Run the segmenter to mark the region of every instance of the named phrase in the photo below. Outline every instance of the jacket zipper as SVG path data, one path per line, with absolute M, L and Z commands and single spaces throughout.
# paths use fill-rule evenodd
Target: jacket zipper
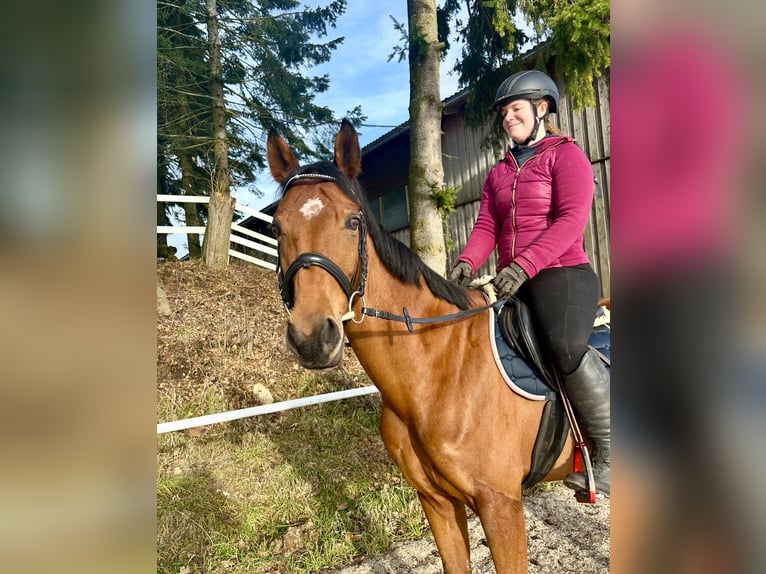
M 521 169 L 525 165 L 531 160 L 551 149 L 566 142 L 568 140 L 563 140 L 546 147 L 538 151 L 520 166 L 511 152 L 509 154 L 516 168 L 512 188 L 512 208 L 511 212 L 512 222 L 512 235 L 511 256 L 512 260 L 516 258 L 515 247 L 517 233 L 516 226 L 516 191 Z
M 513 261 L 516 255 L 515 252 L 515 246 L 517 233 L 516 228 L 516 190 L 521 168 L 516 162 L 515 157 L 513 159 L 516 164 L 516 174 L 515 172 L 512 188 L 512 210 L 511 214 L 512 218 L 512 234 L 511 257 Z

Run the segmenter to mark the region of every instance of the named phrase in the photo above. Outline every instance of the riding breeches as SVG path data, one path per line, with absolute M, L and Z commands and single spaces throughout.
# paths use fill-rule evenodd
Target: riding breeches
M 544 269 L 523 284 L 518 295 L 529 307 L 538 341 L 557 371 L 562 374 L 569 374 L 577 368 L 587 348 L 597 310 L 597 305 L 601 290 L 599 279 L 588 263 L 576 266 Z

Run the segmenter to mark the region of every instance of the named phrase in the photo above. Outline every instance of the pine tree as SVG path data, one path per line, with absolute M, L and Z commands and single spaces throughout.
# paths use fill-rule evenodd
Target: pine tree
M 328 108 L 316 105 L 314 97 L 329 88 L 328 76 L 310 76 L 305 71 L 328 60 L 343 38 L 317 43 L 313 38 L 324 38 L 346 7 L 345 0 L 331 1 L 324 7 L 307 9 L 295 0 L 250 1 L 246 0 L 218 0 L 214 10 L 221 64 L 213 70 L 213 38 L 209 30 L 208 5 L 200 0 L 163 0 L 158 7 L 158 146 L 165 161 L 157 166 L 169 180 L 178 180 L 180 189 L 218 196 L 201 215 L 222 228 L 226 220 L 230 221 L 227 186 L 253 186 L 257 171 L 265 166 L 265 140 L 269 129 L 274 128 L 284 135 L 298 155 L 314 158 L 324 150 L 323 139 L 305 137 L 305 133 L 322 133 L 327 125 L 336 125 L 339 121 Z M 227 259 L 228 243 L 220 240 L 213 253 L 205 251 L 210 263 Z M 363 118 L 360 109 L 351 111 L 352 122 L 359 123 Z
M 437 14 L 435 0 L 407 0 L 409 29 L 408 54 L 410 74 L 410 138 L 409 201 L 411 222 L 410 229 L 410 246 L 429 266 L 442 275 L 446 270 L 446 252 L 442 221 L 434 196 L 440 193 L 445 187 L 441 147 L 440 61 L 444 44 L 438 40 Z

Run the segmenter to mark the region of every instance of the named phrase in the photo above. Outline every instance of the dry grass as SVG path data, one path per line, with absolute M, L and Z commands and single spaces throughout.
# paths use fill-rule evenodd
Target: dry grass
M 158 573 L 304 573 L 347 564 L 361 555 L 379 554 L 396 541 L 423 536 L 427 526 L 416 496 L 387 455 L 378 434 L 379 400 L 375 395 L 335 402 L 158 437 L 157 506 Z M 160 265 L 157 279 L 169 298 L 172 314 L 158 317 L 158 422 L 254 406 L 253 384 L 265 385 L 277 401 L 371 384 L 350 351 L 340 370 L 315 375 L 299 368 L 283 346 L 284 317 L 273 273 L 235 262 L 224 272 L 214 272 L 193 261 Z

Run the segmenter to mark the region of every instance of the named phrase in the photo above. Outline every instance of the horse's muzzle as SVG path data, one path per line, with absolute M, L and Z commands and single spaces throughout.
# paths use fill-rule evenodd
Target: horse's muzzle
M 300 329 L 292 320 L 287 322 L 286 342 L 291 351 L 295 353 L 301 366 L 307 369 L 318 370 L 333 368 L 340 364 L 343 357 L 343 326 L 335 319 L 329 317 L 309 325 L 307 330 Z

